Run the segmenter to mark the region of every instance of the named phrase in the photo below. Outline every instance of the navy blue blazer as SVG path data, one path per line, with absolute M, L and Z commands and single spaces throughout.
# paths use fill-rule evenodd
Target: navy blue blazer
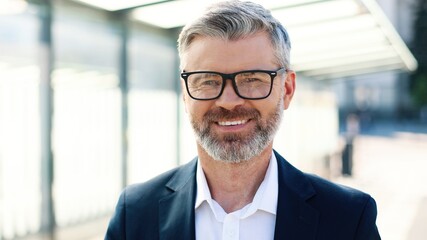
M 368 195 L 357 190 L 335 184 L 316 176 L 304 173 L 294 167 L 275 151 L 278 164 L 279 186 L 279 192 L 275 231 L 275 239 L 298 240 L 374 240 L 380 239 L 376 224 L 377 209 L 374 199 Z M 141 240 L 145 239 L 182 240 L 195 240 L 195 213 L 194 209 L 196 192 L 196 167 L 197 161 L 193 160 L 187 164 L 162 174 L 147 182 L 126 187 L 120 197 L 114 214 L 109 224 L 105 239 L 110 240 Z

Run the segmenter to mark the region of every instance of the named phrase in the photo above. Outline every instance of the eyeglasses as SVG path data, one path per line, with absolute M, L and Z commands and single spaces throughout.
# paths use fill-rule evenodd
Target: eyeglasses
M 181 76 L 185 82 L 187 91 L 190 97 L 196 100 L 211 100 L 219 98 L 223 92 L 226 84 L 226 80 L 229 79 L 232 81 L 232 85 L 236 93 L 240 98 L 254 100 L 267 98 L 271 92 L 274 78 L 280 74 L 287 71 L 285 68 L 281 68 L 275 71 L 261 70 L 249 70 L 228 74 L 210 71 L 181 72 Z

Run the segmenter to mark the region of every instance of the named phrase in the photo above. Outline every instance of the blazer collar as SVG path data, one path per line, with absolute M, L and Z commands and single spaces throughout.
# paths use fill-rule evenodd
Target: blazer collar
M 316 194 L 314 189 L 309 181 L 302 172 L 297 169 L 287 162 L 284 158 L 274 151 L 278 162 L 279 182 L 279 191 L 277 213 L 275 231 L 275 239 L 287 239 L 291 240 L 296 239 L 315 239 L 319 217 L 319 212 L 309 205 L 306 201 Z
M 166 185 L 171 193 L 159 201 L 159 233 L 160 239 L 193 240 L 195 239 L 195 219 L 194 204 L 196 193 L 196 180 L 195 175 L 197 163 L 196 159 L 192 159 L 194 160 L 179 168 Z

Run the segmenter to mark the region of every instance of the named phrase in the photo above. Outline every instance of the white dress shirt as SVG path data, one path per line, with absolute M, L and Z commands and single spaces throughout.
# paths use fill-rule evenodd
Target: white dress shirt
M 276 213 L 278 197 L 278 169 L 276 159 L 273 152 L 271 159 L 263 181 L 257 191 L 252 202 L 241 209 L 227 214 L 223 209 L 216 201 L 212 199 L 204 173 L 199 161 L 196 172 L 197 192 L 195 204 L 195 228 L 197 240 L 235 240 L 240 239 L 244 240 L 257 239 L 255 240 L 264 239 L 262 240 L 274 239 L 274 234 L 276 217 Z

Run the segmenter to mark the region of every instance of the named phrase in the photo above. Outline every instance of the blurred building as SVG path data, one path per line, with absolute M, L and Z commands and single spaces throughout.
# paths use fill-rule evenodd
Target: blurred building
M 337 94 L 340 112 L 341 122 L 345 122 L 345 118 L 350 114 L 358 114 L 362 122 L 363 130 L 367 130 L 373 124 L 378 121 L 415 120 L 418 116 L 411 99 L 409 85 L 409 73 L 391 69 L 388 71 L 371 73 L 347 77 L 333 81 L 332 84 L 335 93 Z M 401 37 L 404 42 L 409 46 L 413 43 L 414 31 L 414 23 L 416 16 L 416 8 L 418 0 L 377 0 L 377 1 L 384 13 Z
M 110 216 L 122 188 L 129 184 L 144 181 L 166 170 L 191 160 L 196 154 L 194 140 L 182 105 L 176 41 L 180 28 L 210 1 L 164 1 L 28 0 L 5 0 L 0 3 L 0 239 L 12 239 L 42 233 L 58 236 L 58 231 Z M 395 77 L 416 69 L 416 61 L 374 0 L 293 0 L 281 1 L 260 1 L 288 27 L 293 45 L 292 60 L 294 68 L 298 73 L 298 89 L 290 110 L 286 111 L 283 123 L 275 142 L 275 148 L 299 168 L 328 177 L 327 160 L 339 150 L 339 110 L 370 109 L 374 106 L 391 114 L 401 102 L 400 93 L 393 88 L 398 84 L 406 84 Z M 411 35 L 400 20 L 405 18 L 409 24 L 411 15 L 396 10 L 395 5 L 404 1 L 384 1 L 386 14 L 391 13 L 392 22 L 402 23 L 395 28 L 401 29 L 404 40 Z M 84 234 L 70 239 L 86 239 L 93 233 Z M 337 96 L 332 85 L 339 91 Z

